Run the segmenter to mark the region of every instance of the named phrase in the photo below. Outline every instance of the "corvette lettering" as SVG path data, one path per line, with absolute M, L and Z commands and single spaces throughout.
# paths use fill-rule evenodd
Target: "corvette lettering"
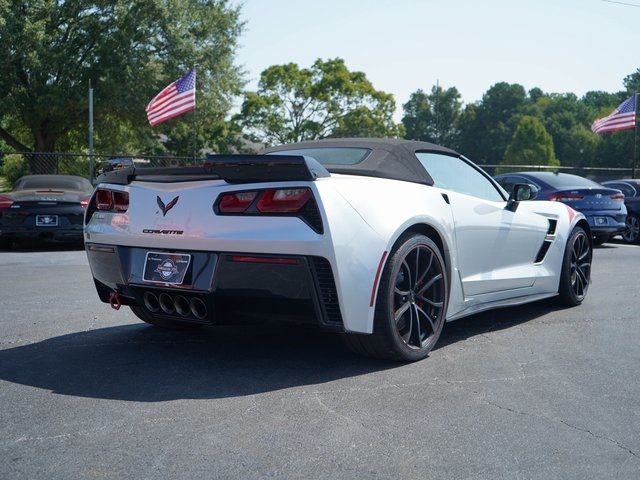
M 170 230 L 148 229 L 143 229 L 143 233 L 147 234 L 151 234 L 172 235 L 181 235 L 185 232 L 181 230 Z

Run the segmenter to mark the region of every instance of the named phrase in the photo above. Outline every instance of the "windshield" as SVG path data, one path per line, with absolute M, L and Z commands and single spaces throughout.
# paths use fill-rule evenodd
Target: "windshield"
M 64 190 L 87 191 L 92 191 L 92 186 L 88 180 L 80 178 L 77 179 L 66 177 L 46 176 L 44 177 L 27 177 L 20 180 L 16 185 L 15 190 Z

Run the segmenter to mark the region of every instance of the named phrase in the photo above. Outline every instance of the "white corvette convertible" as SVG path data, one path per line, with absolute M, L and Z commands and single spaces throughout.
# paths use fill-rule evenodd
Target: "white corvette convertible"
M 380 139 L 331 139 L 273 147 L 256 156 L 212 156 L 203 166 L 153 169 L 129 168 L 104 174 L 88 206 L 85 221 L 86 248 L 99 297 L 116 308 L 127 304 L 141 320 L 164 328 L 184 325 L 279 321 L 305 322 L 343 333 L 346 343 L 358 353 L 408 361 L 423 359 L 436 343 L 445 323 L 487 309 L 517 305 L 555 296 L 564 304 L 579 305 L 585 297 L 590 281 L 592 250 L 590 229 L 584 217 L 561 202 L 525 201 L 536 196 L 535 186 L 520 184 L 508 193 L 473 163 L 452 150 L 422 142 Z

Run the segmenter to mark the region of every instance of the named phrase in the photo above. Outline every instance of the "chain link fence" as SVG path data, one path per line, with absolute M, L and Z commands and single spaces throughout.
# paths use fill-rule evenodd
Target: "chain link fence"
M 82 176 L 91 179 L 107 171 L 131 166 L 142 167 L 156 167 L 189 166 L 202 164 L 204 159 L 200 158 L 174 156 L 170 155 L 112 155 L 98 154 L 94 155 L 70 153 L 42 153 L 24 152 L 5 154 L 0 153 L 0 162 L 4 165 L 0 172 L 5 178 L 5 188 L 10 187 L 21 176 L 29 174 L 65 174 Z M 623 178 L 631 178 L 635 172 L 630 168 L 580 167 L 563 166 L 557 167 L 549 167 L 537 165 L 512 165 L 489 164 L 480 166 L 491 175 L 502 173 L 529 171 L 555 171 L 574 174 L 588 178 L 598 182 Z
M 169 155 L 134 155 L 128 154 L 120 155 L 61 153 L 20 152 L 3 154 L 0 151 L 0 175 L 5 177 L 5 188 L 11 187 L 20 176 L 31 174 L 57 174 L 76 175 L 92 179 L 104 172 L 131 166 L 142 167 L 163 167 L 197 165 L 202 163 L 202 159 Z

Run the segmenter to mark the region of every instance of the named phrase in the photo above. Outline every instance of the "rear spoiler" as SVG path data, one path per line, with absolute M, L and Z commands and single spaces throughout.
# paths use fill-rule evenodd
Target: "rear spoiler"
M 129 167 L 104 173 L 97 178 L 98 183 L 106 183 L 126 185 L 135 180 L 164 183 L 205 180 L 222 179 L 229 183 L 255 183 L 277 181 L 312 181 L 318 178 L 330 176 L 329 172 L 313 158 L 299 155 L 273 155 L 211 155 L 199 166 L 145 168 Z

